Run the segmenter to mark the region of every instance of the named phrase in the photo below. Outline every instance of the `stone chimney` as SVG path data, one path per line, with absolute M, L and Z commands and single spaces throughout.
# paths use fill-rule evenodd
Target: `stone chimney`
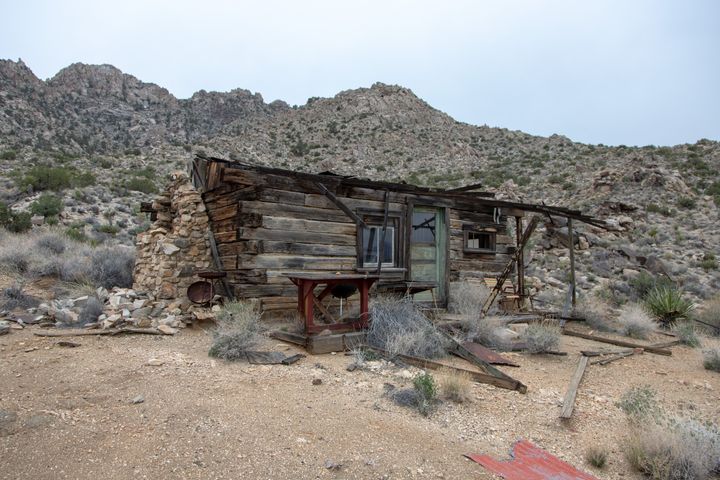
M 201 280 L 195 272 L 210 268 L 212 261 L 208 238 L 209 220 L 201 195 L 192 185 L 187 174 L 183 172 L 175 172 L 172 176 L 172 180 L 161 195 L 154 200 L 153 208 L 157 213 L 157 219 L 148 231 L 137 234 L 137 253 L 134 271 L 134 290 L 147 292 L 160 299 L 181 298 L 185 296 L 187 287 L 194 282 Z

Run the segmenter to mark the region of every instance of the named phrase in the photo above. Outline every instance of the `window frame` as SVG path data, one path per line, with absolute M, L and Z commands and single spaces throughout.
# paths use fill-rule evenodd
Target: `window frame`
M 466 253 L 474 253 L 493 254 L 497 253 L 497 232 L 481 229 L 463 229 L 463 251 Z M 469 247 L 470 234 L 471 234 L 488 235 L 490 242 L 490 248 L 475 248 Z
M 404 221 L 404 213 L 397 211 L 388 211 L 388 230 L 394 229 L 394 236 L 392 246 L 394 257 L 393 261 L 389 262 L 384 259 L 380 267 L 382 271 L 403 271 L 405 262 L 404 241 L 405 232 Z M 368 227 L 377 228 L 378 234 L 376 241 L 379 249 L 382 233 L 382 229 L 384 218 L 384 211 L 380 210 L 374 210 L 358 209 L 357 213 L 363 220 Z M 358 224 L 357 229 L 356 249 L 357 247 L 357 270 L 361 271 L 364 270 L 369 271 L 378 269 L 378 262 L 364 263 L 365 253 L 363 247 L 363 242 L 366 229 Z

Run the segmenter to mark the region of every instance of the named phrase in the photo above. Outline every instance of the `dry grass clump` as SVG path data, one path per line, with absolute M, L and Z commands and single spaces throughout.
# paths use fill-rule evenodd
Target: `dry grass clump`
M 654 421 L 649 421 L 635 427 L 629 438 L 626 453 L 629 463 L 636 469 L 657 480 L 703 480 L 714 478 L 714 472 L 720 471 L 720 432 L 715 425 L 700 422 L 694 419 L 679 417 L 665 417 Z
M 425 358 L 437 358 L 445 355 L 447 346 L 445 338 L 430 321 L 408 297 L 402 298 L 387 296 L 375 298 L 370 308 L 371 323 L 367 333 L 367 341 L 369 345 L 386 351 L 393 355 L 401 354 Z
M 88 283 L 96 287 L 101 286 L 109 289 L 115 286 L 128 288 L 132 286 L 132 276 L 135 259 L 135 251 L 132 247 L 104 245 L 95 247 L 73 240 L 64 233 L 56 229 L 35 229 L 25 234 L 14 234 L 5 232 L 0 243 L 0 272 L 29 280 L 33 280 L 42 277 L 52 277 L 68 283 Z
M 591 465 L 597 468 L 601 469 L 605 467 L 607 460 L 608 454 L 607 450 L 601 447 L 597 446 L 592 446 L 587 449 L 585 456 L 586 461 Z
M 711 335 L 720 336 L 720 295 L 718 295 L 705 302 L 701 310 L 696 313 L 696 318 L 702 322 L 703 328 L 707 330 L 707 333 Z
M 678 340 L 680 340 L 682 344 L 689 346 L 693 348 L 699 347 L 701 343 L 697 335 L 695 326 L 692 321 L 683 321 L 676 324 L 674 331 L 676 333 Z
M 522 340 L 526 343 L 527 352 L 537 354 L 557 350 L 560 344 L 561 330 L 558 326 L 548 322 L 532 323 L 526 328 L 522 336 Z
M 714 348 L 703 351 L 703 365 L 705 369 L 717 372 L 720 372 L 720 348 Z
M 440 390 L 443 398 L 456 403 L 463 403 L 468 402 L 471 398 L 471 391 L 472 383 L 468 374 L 460 371 L 449 369 L 444 369 L 440 371 Z
M 639 304 L 633 303 L 624 305 L 621 309 L 618 321 L 620 324 L 620 334 L 637 339 L 647 339 L 657 326 L 645 308 Z
M 624 394 L 618 405 L 625 411 L 631 421 L 631 432 L 625 450 L 628 461 L 636 469 L 657 480 L 703 480 L 711 478 L 714 472 L 720 473 L 720 431 L 715 424 L 681 416 L 669 415 L 660 407 L 655 398 L 655 391 L 646 386 L 633 388 Z
M 15 309 L 25 309 L 39 305 L 39 300 L 35 297 L 26 293 L 25 292 L 22 284 L 16 284 L 0 291 L 0 310 L 6 310 L 11 311 Z
M 208 353 L 212 357 L 228 360 L 241 360 L 246 358 L 245 353 L 257 345 L 260 340 L 260 316 L 251 304 L 246 302 L 228 302 L 217 316 L 217 328 L 213 335 L 213 342 Z
M 448 304 L 448 311 L 451 313 L 459 314 L 471 321 L 479 317 L 482 306 L 489 295 L 490 291 L 484 283 L 476 282 L 470 282 L 466 280 L 461 282 L 454 282 L 450 284 Z
M 607 301 L 594 295 L 581 297 L 574 310 L 574 316 L 585 319 L 586 324 L 592 329 L 602 331 L 613 331 L 614 329 L 611 320 L 611 309 Z

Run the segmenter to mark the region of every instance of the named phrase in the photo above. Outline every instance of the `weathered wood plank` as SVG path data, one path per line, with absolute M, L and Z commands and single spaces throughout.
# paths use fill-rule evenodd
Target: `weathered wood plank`
M 262 240 L 258 242 L 259 248 L 260 253 L 277 253 L 286 254 L 309 255 L 350 257 L 356 254 L 356 247 L 348 245 L 338 245 L 324 244 L 304 243 L 281 241 Z
M 240 265 L 256 268 L 299 270 L 313 269 L 326 271 L 331 270 L 343 271 L 354 270 L 356 263 L 356 257 L 331 257 L 288 255 L 279 255 L 262 254 L 258 255 L 239 255 L 238 260 Z
M 244 240 L 258 240 L 287 241 L 303 243 L 325 244 L 346 245 L 356 245 L 356 237 L 353 235 L 343 235 L 315 232 L 280 230 L 271 230 L 263 228 L 238 228 L 238 238 Z
M 246 253 L 259 253 L 260 245 L 261 241 L 251 240 L 241 241 L 218 244 L 218 251 L 221 256 Z
M 672 352 L 666 349 L 650 345 L 644 345 L 632 342 L 607 338 L 575 331 L 565 328 L 561 331 L 565 335 L 592 340 L 597 342 L 610 344 L 630 348 L 641 348 L 648 352 L 660 355 L 671 356 Z
M 345 214 L 339 210 L 332 210 L 309 207 L 294 205 L 282 205 L 277 203 L 258 201 L 243 201 L 240 205 L 240 211 L 271 216 L 281 213 L 286 216 L 300 219 L 324 221 L 335 222 L 352 222 Z
M 325 234 L 356 235 L 356 225 L 352 223 L 344 222 L 345 223 L 308 220 L 278 216 L 264 216 L 262 224 L 263 228 L 275 230 L 282 230 L 304 232 L 316 232 Z
M 228 219 L 237 216 L 238 212 L 238 204 L 233 204 L 215 209 L 208 209 L 208 216 L 212 222 Z
M 584 374 L 588 361 L 588 357 L 581 355 L 578 365 L 571 379 L 563 402 L 563 406 L 560 414 L 560 418 L 567 419 L 571 417 L 573 411 L 578 388 Z
M 226 231 L 221 231 L 215 232 L 215 239 L 218 244 L 228 242 L 234 242 L 238 240 L 238 234 L 237 229 Z

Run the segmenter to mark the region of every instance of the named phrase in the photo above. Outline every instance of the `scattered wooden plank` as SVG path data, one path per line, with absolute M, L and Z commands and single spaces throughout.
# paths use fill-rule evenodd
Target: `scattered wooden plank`
M 33 332 L 35 336 L 46 337 L 60 337 L 83 336 L 89 336 L 116 335 L 125 333 L 136 334 L 141 334 L 162 335 L 162 332 L 154 328 L 135 328 L 127 327 L 126 328 L 99 330 L 81 330 L 59 331 L 43 331 Z
M 601 365 L 605 365 L 618 360 L 637 354 L 643 353 L 643 349 L 637 348 L 639 349 L 635 349 L 623 352 L 617 354 L 609 357 L 597 359 L 591 362 L 590 361 L 591 365 L 597 364 Z
M 567 392 L 564 399 L 560 417 L 561 418 L 567 419 L 571 417 L 573 410 L 578 388 L 584 374 L 588 361 L 588 357 L 581 355 L 577 368 L 570 381 Z
M 442 369 L 448 369 L 466 373 L 470 378 L 479 383 L 490 384 L 502 388 L 510 390 L 516 390 L 523 394 L 527 392 L 527 387 L 521 384 L 523 388 L 518 388 L 519 382 L 497 377 L 490 374 L 460 368 L 431 360 L 399 354 L 393 355 L 384 350 L 369 346 L 366 347 L 389 357 L 393 357 L 399 359 L 408 364 L 422 368 L 435 370 Z
M 631 348 L 642 348 L 648 352 L 660 355 L 671 356 L 672 352 L 662 347 L 650 345 L 643 345 L 632 342 L 607 338 L 575 331 L 566 328 L 561 331 L 565 335 L 576 337 L 619 346 Z

